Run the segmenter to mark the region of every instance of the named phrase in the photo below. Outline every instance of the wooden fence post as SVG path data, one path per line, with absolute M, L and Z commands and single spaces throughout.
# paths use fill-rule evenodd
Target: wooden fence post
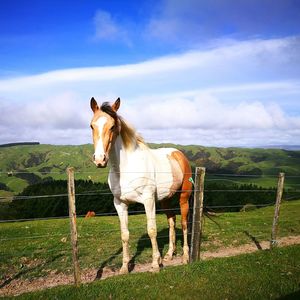
M 205 168 L 201 167 L 196 167 L 195 177 L 194 196 L 193 210 L 192 231 L 191 241 L 190 258 L 190 262 L 196 261 L 200 259 L 200 249 L 202 229 L 203 211 L 203 200 L 204 184 L 205 172 Z
M 74 280 L 77 287 L 81 282 L 80 270 L 78 258 L 78 237 L 76 225 L 76 216 L 75 197 L 75 193 L 74 172 L 74 168 L 69 167 L 71 168 L 67 168 L 68 182 L 68 201 L 69 207 L 70 229 L 71 233 L 72 255 L 73 260 L 74 276 Z
M 276 202 L 272 228 L 270 245 L 270 249 L 271 249 L 277 246 L 276 236 L 277 236 L 278 227 L 278 223 L 280 208 L 280 206 L 282 198 L 284 183 L 285 174 L 283 173 L 279 173 L 277 189 Z

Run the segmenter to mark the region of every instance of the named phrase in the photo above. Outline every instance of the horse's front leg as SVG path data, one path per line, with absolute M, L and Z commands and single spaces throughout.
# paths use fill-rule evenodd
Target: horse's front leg
M 158 248 L 157 239 L 157 234 L 155 204 L 155 200 L 153 196 L 152 198 L 150 198 L 146 199 L 145 204 L 145 208 L 147 219 L 147 228 L 148 234 L 151 240 L 152 248 L 153 252 L 152 257 L 153 258 L 151 270 L 153 272 L 159 272 L 160 269 L 161 259 L 160 253 Z
M 128 268 L 128 264 L 130 260 L 129 251 L 129 246 L 128 244 L 129 240 L 128 219 L 128 205 L 122 202 L 118 199 L 114 197 L 114 204 L 118 214 L 120 222 L 121 235 L 123 250 L 123 257 L 122 266 L 120 270 L 120 274 L 126 274 L 129 272 Z

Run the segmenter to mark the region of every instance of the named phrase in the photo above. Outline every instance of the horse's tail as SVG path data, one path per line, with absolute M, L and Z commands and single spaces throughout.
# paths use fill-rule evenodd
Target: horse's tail
M 189 239 L 189 246 L 191 237 L 193 222 L 193 216 L 194 196 L 194 188 L 193 184 L 194 184 L 192 177 L 190 177 L 190 181 L 192 182 L 192 193 L 190 194 L 189 203 L 188 225 Z M 214 210 L 203 205 L 203 217 L 202 222 L 205 222 L 205 217 L 209 219 L 211 221 L 221 229 L 221 225 L 216 221 L 216 218 L 219 217 L 219 213 L 218 215 Z

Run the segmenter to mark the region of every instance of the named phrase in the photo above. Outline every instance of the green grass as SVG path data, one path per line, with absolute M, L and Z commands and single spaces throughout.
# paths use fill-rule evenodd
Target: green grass
M 68 274 L 72 273 L 69 228 L 69 219 L 56 219 L 10 223 L 0 223 L 0 280 L 9 277 L 32 278 L 46 275 L 55 272 L 63 272 Z M 258 242 L 270 239 L 271 226 L 275 207 L 267 207 L 248 212 L 232 213 L 226 213 L 214 218 L 214 222 L 206 218 L 205 222 L 202 249 L 204 251 L 213 251 L 222 247 L 235 246 L 252 242 L 251 236 L 255 238 Z M 121 251 L 121 242 L 118 217 L 105 216 L 87 219 L 81 218 L 77 219 L 79 238 L 79 257 L 80 265 L 83 269 L 107 266 L 119 268 L 122 260 Z M 129 219 L 130 241 L 130 250 L 135 263 L 142 263 L 151 261 L 151 245 L 147 233 L 145 215 L 131 215 Z M 278 236 L 300 235 L 300 200 L 282 203 Z M 157 215 L 158 241 L 162 254 L 166 254 L 168 243 L 168 229 L 165 215 Z M 177 220 L 177 252 L 180 256 L 182 252 L 182 241 L 180 225 L 180 216 Z
M 3 148 L 0 149 L 0 178 L 0 182 L 4 183 L 15 193 L 21 192 L 28 184 L 27 179 L 22 178 L 22 174 L 13 174 L 13 176 L 8 176 L 7 172 L 14 171 L 22 171 L 31 172 L 43 179 L 50 176 L 54 179 L 66 179 L 66 171 L 67 167 L 71 166 L 75 168 L 76 174 L 76 179 L 91 179 L 95 181 L 106 181 L 107 177 L 107 171 L 100 172 L 97 170 L 92 162 L 92 145 L 82 145 L 78 146 L 62 145 L 37 145 L 33 146 L 18 146 Z
M 32 293 L 22 295 L 13 299 L 137 299 L 251 299 L 299 299 L 300 259 L 300 245 L 267 251 L 262 251 L 258 253 L 195 263 L 190 265 L 170 268 L 165 269 L 158 274 L 133 274 L 111 278 L 102 281 L 98 281 L 75 288 L 71 286 L 63 286 Z
M 210 220 L 207 220 L 204 228 L 203 245 L 204 250 L 210 250 L 215 247 L 213 245 L 217 243 L 218 247 L 231 246 L 235 246 L 251 242 L 250 236 L 254 237 L 258 242 L 270 239 L 270 235 L 274 212 L 274 206 L 264 208 L 258 209 L 247 212 L 233 213 L 224 213 L 213 219 L 219 224 L 217 225 Z M 300 201 L 293 201 L 289 202 L 282 202 L 279 221 L 278 237 L 293 235 L 300 235 Z

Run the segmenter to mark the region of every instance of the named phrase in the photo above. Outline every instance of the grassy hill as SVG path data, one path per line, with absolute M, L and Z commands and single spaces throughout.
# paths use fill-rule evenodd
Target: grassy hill
M 76 172 L 76 179 L 90 179 L 94 181 L 105 181 L 107 176 L 108 169 L 100 170 L 96 169 L 91 159 L 93 151 L 93 145 L 68 146 L 54 145 L 19 145 L 17 146 L 0 148 L 0 196 L 11 195 L 22 191 L 26 186 L 46 179 L 50 177 L 54 179 L 66 179 L 65 169 L 69 166 L 75 167 Z M 207 147 L 192 145 L 186 146 L 170 144 L 150 144 L 150 148 L 167 147 L 175 147 L 183 151 L 187 156 L 193 167 L 198 166 L 206 166 L 208 174 L 222 174 L 257 175 L 259 178 L 252 178 L 253 182 L 261 185 L 270 186 L 276 184 L 276 179 L 269 180 L 265 175 L 271 175 L 275 176 L 280 172 L 284 172 L 290 176 L 295 176 L 300 175 L 300 151 L 295 151 L 276 149 L 257 149 L 235 148 L 225 148 Z M 249 178 L 240 177 L 238 181 L 245 182 L 249 181 Z M 229 177 L 222 177 L 224 181 L 233 180 Z M 289 179 L 291 184 L 296 183 L 297 179 Z
M 92 154 L 92 145 L 72 146 L 42 145 L 36 145 L 34 146 L 18 146 L 0 149 L 0 182 L 6 185 L 8 191 L 2 190 L 2 195 L 11 192 L 16 193 L 20 192 L 28 185 L 51 178 L 56 179 L 66 179 L 66 168 L 70 166 L 74 167 L 77 172 L 76 179 L 92 179 L 102 181 L 106 179 L 105 171 L 95 173 L 96 169 L 91 160 Z

